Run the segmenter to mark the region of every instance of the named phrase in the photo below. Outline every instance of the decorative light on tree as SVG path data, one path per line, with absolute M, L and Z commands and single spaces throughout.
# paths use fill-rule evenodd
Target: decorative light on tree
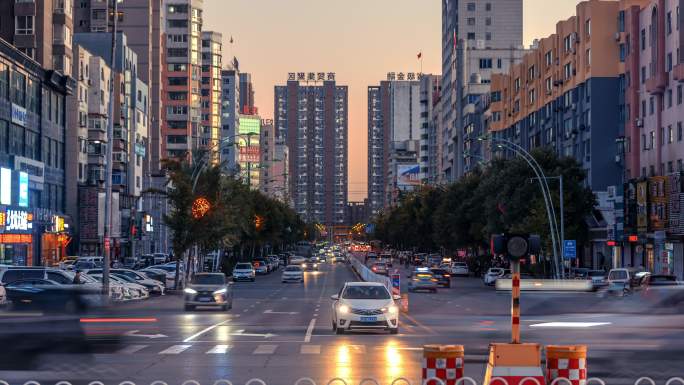
M 258 232 L 259 231 L 262 229 L 264 221 L 264 219 L 262 216 L 256 215 L 255 216 L 254 220 L 255 228 Z
M 200 198 L 195 199 L 192 205 L 192 215 L 194 219 L 199 219 L 203 217 L 207 214 L 211 207 L 210 203 L 207 199 L 203 197 L 198 197 Z

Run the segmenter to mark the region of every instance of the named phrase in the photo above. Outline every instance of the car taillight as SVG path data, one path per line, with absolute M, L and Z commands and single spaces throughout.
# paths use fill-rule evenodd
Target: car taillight
M 431 281 L 436 282 L 438 282 L 438 279 L 432 278 Z

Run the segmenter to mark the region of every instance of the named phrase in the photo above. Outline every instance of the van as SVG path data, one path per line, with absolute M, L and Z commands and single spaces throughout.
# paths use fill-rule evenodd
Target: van
M 76 260 L 75 267 L 78 268 L 79 263 L 91 263 L 95 265 L 95 267 L 102 267 L 104 263 L 104 257 L 100 256 L 82 256 L 84 257 L 80 257 Z

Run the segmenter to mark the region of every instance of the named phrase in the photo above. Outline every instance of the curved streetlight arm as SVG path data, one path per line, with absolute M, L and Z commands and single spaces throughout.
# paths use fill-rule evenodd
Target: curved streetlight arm
M 543 171 L 539 165 L 529 153 L 521 147 L 509 141 L 489 136 L 478 140 L 490 139 L 499 142 L 499 147 L 505 147 L 511 150 L 526 161 L 528 165 L 533 171 L 539 180 L 540 186 L 545 203 L 552 240 L 554 259 L 554 265 L 557 275 L 559 274 L 558 247 L 556 233 L 555 210 L 553 210 L 552 204 L 549 191 L 547 190 L 548 186 Z

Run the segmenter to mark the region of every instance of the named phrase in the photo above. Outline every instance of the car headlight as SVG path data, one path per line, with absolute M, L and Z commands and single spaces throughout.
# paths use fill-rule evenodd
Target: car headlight
M 226 288 L 222 288 L 222 289 L 217 290 L 212 293 L 214 294 L 224 294 L 228 291 L 227 290 Z
M 340 305 L 338 308 L 339 312 L 343 314 L 345 314 L 349 313 L 349 307 L 346 305 Z
M 390 305 L 387 309 L 386 307 L 386 312 L 390 313 L 391 314 L 396 314 L 398 311 L 398 307 L 395 305 Z
M 305 268 L 306 268 L 306 263 L 302 263 L 302 267 Z
M 185 293 L 190 294 L 196 294 L 197 292 L 197 291 L 191 288 L 185 288 L 184 291 Z
M 317 262 L 316 264 L 315 262 L 313 265 L 314 268 L 318 266 Z

